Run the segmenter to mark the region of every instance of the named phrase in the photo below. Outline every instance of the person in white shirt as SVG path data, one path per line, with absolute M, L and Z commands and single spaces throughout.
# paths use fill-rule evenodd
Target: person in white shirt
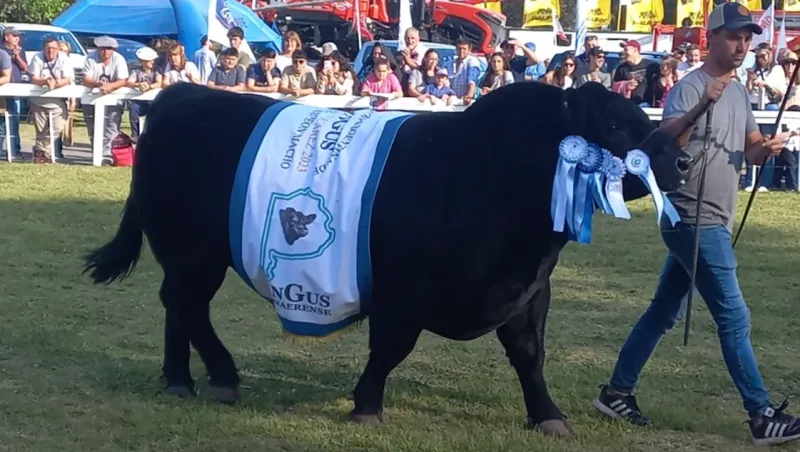
M 756 64 L 747 73 L 746 87 L 749 95 L 752 109 L 758 109 L 777 110 L 782 97 L 786 90 L 787 85 L 786 76 L 781 66 L 773 64 L 772 52 L 767 48 L 758 48 L 755 53 L 756 59 Z
M 102 94 L 108 94 L 126 85 L 129 75 L 127 63 L 124 57 L 116 51 L 118 43 L 114 38 L 107 36 L 99 36 L 93 40 L 98 50 L 89 55 L 85 60 L 83 85 L 91 89 L 96 89 Z M 105 115 L 103 139 L 103 156 L 111 158 L 111 141 L 119 135 L 123 110 L 123 106 L 117 105 L 105 105 Z M 87 127 L 90 140 L 94 142 L 94 105 L 83 104 L 84 119 Z
M 420 42 L 420 34 L 417 28 L 411 27 L 406 30 L 404 36 L 405 47 L 400 53 L 403 59 L 403 73 L 410 74 L 414 69 L 418 69 L 422 64 L 424 56 L 428 49 L 425 45 Z
M 68 112 L 66 99 L 35 97 L 30 99 L 30 109 L 33 115 L 36 134 L 35 143 L 33 149 L 34 163 L 52 163 L 52 156 L 50 150 L 55 138 L 61 134 L 65 126 Z M 32 59 L 28 69 L 33 84 L 53 90 L 74 83 L 74 71 L 67 55 L 61 52 L 58 40 L 54 37 L 48 37 L 44 39 L 43 51 L 35 55 Z
M 701 52 L 699 46 L 694 43 L 687 48 L 685 55 L 685 61 L 679 61 L 677 68 L 677 72 L 679 80 L 687 74 L 703 65 L 701 58 Z
M 196 65 L 192 62 L 187 60 L 184 47 L 179 43 L 175 42 L 169 46 L 167 54 L 167 62 L 161 82 L 161 86 L 165 88 L 170 85 L 181 82 L 187 82 L 200 84 L 202 76 Z

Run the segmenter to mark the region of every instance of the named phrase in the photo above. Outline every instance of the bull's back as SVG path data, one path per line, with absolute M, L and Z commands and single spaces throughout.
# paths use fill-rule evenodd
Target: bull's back
M 218 91 L 199 85 L 181 83 L 169 87 L 162 91 L 153 102 L 147 114 L 145 129 L 138 143 L 136 160 L 133 170 L 133 190 L 143 227 L 155 255 L 161 261 L 184 261 L 194 255 L 199 258 L 212 251 L 216 257 L 230 259 L 228 236 L 228 222 L 230 198 L 239 159 L 252 130 L 264 111 L 276 101 L 262 96 L 237 94 Z

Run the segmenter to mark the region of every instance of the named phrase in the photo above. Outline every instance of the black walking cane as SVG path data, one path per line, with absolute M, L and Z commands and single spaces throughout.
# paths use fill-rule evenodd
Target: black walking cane
M 707 158 L 707 153 L 710 143 L 710 122 L 712 105 L 707 114 L 706 134 L 701 158 L 703 163 L 701 170 L 696 212 L 693 263 L 686 309 L 686 316 L 684 338 L 684 346 L 687 346 L 691 325 L 691 314 L 697 267 L 699 244 L 699 220 L 705 182 L 705 173 Z M 800 64 L 796 64 L 795 68 L 790 79 L 775 121 L 776 135 L 792 89 L 800 72 Z M 739 237 L 744 227 L 753 203 L 763 171 L 756 175 L 754 187 L 751 193 L 739 228 L 734 238 L 732 248 L 736 246 Z M 787 43 L 787 48 L 796 53 L 800 49 L 800 36 Z M 769 157 L 768 155 L 762 163 L 762 168 Z

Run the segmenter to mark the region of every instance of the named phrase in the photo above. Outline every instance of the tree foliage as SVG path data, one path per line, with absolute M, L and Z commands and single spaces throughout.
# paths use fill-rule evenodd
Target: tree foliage
M 75 0 L 0 0 L 0 22 L 12 22 L 27 23 L 48 24 Z

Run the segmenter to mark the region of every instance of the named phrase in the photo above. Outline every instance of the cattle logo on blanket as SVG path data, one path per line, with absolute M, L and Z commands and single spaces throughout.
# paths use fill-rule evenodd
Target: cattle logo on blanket
M 290 337 L 323 338 L 339 332 L 365 317 L 371 294 L 371 273 L 369 251 L 369 224 L 372 205 L 382 170 L 398 130 L 410 113 L 359 110 L 352 112 L 316 108 L 294 103 L 280 103 L 267 108 L 248 140 L 238 166 L 233 189 L 230 216 L 230 240 L 235 270 L 244 281 L 275 307 L 285 333 Z

